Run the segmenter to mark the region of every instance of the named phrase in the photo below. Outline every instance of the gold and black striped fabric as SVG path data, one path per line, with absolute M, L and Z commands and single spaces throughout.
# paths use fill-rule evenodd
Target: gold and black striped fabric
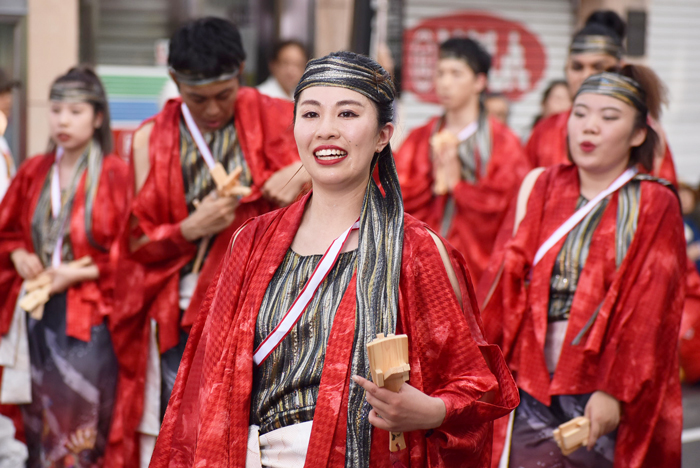
M 200 201 L 212 191 L 215 187 L 209 168 L 201 155 L 184 119 L 180 118 L 180 155 L 185 199 L 189 214 L 195 211 L 195 202 Z M 239 179 L 242 186 L 248 187 L 252 186 L 252 177 L 241 148 L 233 121 L 214 132 L 203 133 L 203 138 L 209 147 L 215 161 L 221 162 L 228 174 L 241 165 L 242 171 Z M 191 272 L 194 264 L 194 258 L 181 269 L 181 275 L 185 275 Z M 209 241 L 205 258 L 214 242 Z
M 624 51 L 624 47 L 612 38 L 606 35 L 585 35 L 585 36 L 576 36 L 570 46 L 569 53 L 573 55 L 588 53 L 602 54 L 609 55 L 619 60 L 622 58 Z
M 288 335 L 263 363 L 254 369 L 254 382 L 251 400 L 251 423 L 260 426 L 261 434 L 283 427 L 313 420 L 324 363 L 327 342 L 337 309 L 355 271 L 356 251 L 341 254 L 328 275 L 320 285 L 303 314 Z M 274 330 L 298 296 L 321 259 L 322 255 L 301 256 L 289 249 L 268 286 L 258 314 L 255 335 L 255 349 Z
M 371 175 L 376 167 L 383 192 L 370 175 L 361 212 L 357 259 L 356 317 L 354 338 L 350 369 L 351 374 L 371 378 L 366 346 L 378 333 L 389 334 L 395 332 L 398 312 L 399 285 L 404 233 L 404 212 L 400 186 L 390 144 L 379 153 L 375 153 L 370 170 Z M 340 87 L 356 91 L 379 105 L 380 109 L 394 102 L 395 88 L 389 73 L 371 59 L 352 52 L 343 51 L 310 61 L 295 91 L 295 103 L 302 91 L 314 86 Z M 349 392 L 345 468 L 369 468 L 372 427 L 368 419 L 370 405 L 366 402 L 364 389 L 351 381 Z
M 61 258 L 62 262 L 69 262 L 74 260 L 70 237 L 70 221 L 73 203 L 78 184 L 84 172 L 88 166 L 88 155 L 90 151 L 89 146 L 76 164 L 69 186 L 61 191 L 61 210 L 57 218 L 52 218 L 51 183 L 55 166 L 47 175 L 32 218 L 32 238 L 35 250 L 45 268 L 51 266 L 53 252 L 57 245 L 59 235 L 63 235 Z
M 579 278 L 588 256 L 591 241 L 610 199 L 605 199 L 596 207 L 576 226 L 568 234 L 553 268 L 550 284 L 550 296 L 548 314 L 548 322 L 568 320 L 571 307 Z M 619 266 L 623 260 L 632 241 L 637 228 L 641 190 L 640 181 L 633 180 L 619 190 L 616 227 L 616 265 Z M 577 210 L 585 205 L 588 201 L 582 195 L 577 202 Z
M 648 113 L 648 108 L 646 104 L 646 93 L 642 87 L 634 80 L 628 77 L 612 72 L 604 72 L 587 77 L 578 90 L 574 99 L 580 95 L 586 93 L 591 93 L 609 96 L 617 99 L 637 109 L 644 114 Z
M 215 188 L 208 166 L 200 154 L 195 142 L 183 118 L 180 119 L 180 154 L 185 196 L 189 214 L 195 210 L 194 203 L 201 200 Z M 204 133 L 203 137 L 210 149 L 214 160 L 222 163 L 228 174 L 241 165 L 243 169 L 240 178 L 241 185 L 248 187 L 252 184 L 252 177 L 241 149 L 233 121 L 222 128 L 212 132 Z
M 461 164 L 461 179 L 470 184 L 475 184 L 480 180 L 485 177 L 488 164 L 491 158 L 492 148 L 491 128 L 485 108 L 484 109 L 482 104 L 479 116 L 477 131 L 468 138 L 460 143 L 458 147 L 458 154 Z M 453 221 L 455 213 L 455 203 L 454 199 L 451 195 L 447 201 L 442 219 L 440 233 L 443 237 L 447 236 Z M 444 119 L 434 128 L 436 133 L 442 126 Z

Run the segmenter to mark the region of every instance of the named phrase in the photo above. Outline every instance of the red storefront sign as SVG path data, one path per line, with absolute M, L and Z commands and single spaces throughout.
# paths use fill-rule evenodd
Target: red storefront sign
M 489 91 L 504 93 L 511 101 L 518 101 L 525 94 L 535 89 L 539 81 L 543 77 L 547 62 L 546 52 L 540 40 L 521 23 L 485 13 L 464 11 L 445 16 L 426 19 L 413 28 L 404 32 L 403 88 L 416 94 L 419 99 L 428 102 L 437 102 L 433 82 L 438 56 L 438 45 L 451 37 L 470 37 L 480 42 L 492 56 L 492 66 L 489 76 Z

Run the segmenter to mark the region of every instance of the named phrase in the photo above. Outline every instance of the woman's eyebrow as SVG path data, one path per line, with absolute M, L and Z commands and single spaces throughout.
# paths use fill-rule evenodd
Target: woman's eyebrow
M 361 102 L 353 100 L 343 100 L 336 103 L 337 107 L 349 105 L 355 105 L 360 107 L 364 107 L 364 106 Z

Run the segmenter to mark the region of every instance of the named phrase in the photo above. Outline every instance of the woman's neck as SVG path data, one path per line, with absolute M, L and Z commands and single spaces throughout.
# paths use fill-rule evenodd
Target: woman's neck
M 580 168 L 578 168 L 580 187 L 580 194 L 589 201 L 609 187 L 628 167 L 628 160 L 625 160 L 620 164 L 604 172 L 590 172 Z
M 325 190 L 320 187 L 314 187 L 312 196 L 308 203 L 299 228 L 292 244 L 292 250 L 301 255 L 308 255 L 324 253 L 333 241 L 352 225 L 360 217 L 366 189 L 366 185 L 358 186 L 349 191 L 343 191 Z M 358 239 L 357 230 L 350 235 L 343 251 L 356 249 Z
M 477 121 L 479 117 L 479 101 L 476 97 L 457 109 L 446 110 L 445 115 L 445 120 L 444 125 L 445 129 L 450 131 L 456 134 L 469 125 Z
M 88 142 L 78 148 L 68 149 L 64 149 L 59 163 L 60 171 L 59 170 L 60 188 L 65 188 L 69 185 L 78 162 L 90 142 Z

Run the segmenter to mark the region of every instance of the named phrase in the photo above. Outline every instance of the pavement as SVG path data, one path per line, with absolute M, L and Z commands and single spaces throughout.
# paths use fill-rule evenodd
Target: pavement
M 683 425 L 684 429 L 682 438 L 683 442 L 682 449 L 682 468 L 696 468 L 700 467 L 700 385 L 688 386 L 682 386 L 683 402 Z

